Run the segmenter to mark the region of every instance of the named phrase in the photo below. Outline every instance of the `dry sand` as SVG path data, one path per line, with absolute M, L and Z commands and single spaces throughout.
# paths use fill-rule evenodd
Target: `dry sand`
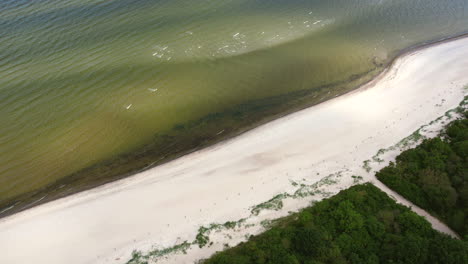
M 284 192 L 293 192 L 298 188 L 290 182 L 309 184 L 319 181 L 329 174 L 337 173 L 334 182 L 322 186 L 323 190 L 334 193 L 353 184 L 352 175 L 362 175 L 366 181 L 374 181 L 373 173 L 362 169 L 363 161 L 370 159 L 380 149 L 394 145 L 414 131 L 458 105 L 466 92 L 463 88 L 468 82 L 468 38 L 444 43 L 410 53 L 399 59 L 381 78 L 352 93 L 290 115 L 262 126 L 240 136 L 138 174 L 132 177 L 46 204 L 0 220 L 0 263 L 11 264 L 22 263 L 49 264 L 126 263 L 133 249 L 148 249 L 153 246 L 168 247 L 185 240 L 193 241 L 199 226 L 246 218 L 251 225 L 238 232 L 228 231 L 233 238 L 229 240 L 223 232 L 215 233 L 210 237 L 215 243 L 212 247 L 199 250 L 195 247 L 184 254 L 169 256 L 165 263 L 191 263 L 194 259 L 210 255 L 228 241 L 231 245 L 243 239 L 243 235 L 261 232 L 260 221 L 280 216 L 309 204 L 311 200 L 318 200 L 327 194 L 301 199 L 285 199 L 283 210 L 262 212 L 257 216 L 251 214 L 250 208 Z M 431 220 L 434 226 L 440 230 L 450 232 L 444 225 Z

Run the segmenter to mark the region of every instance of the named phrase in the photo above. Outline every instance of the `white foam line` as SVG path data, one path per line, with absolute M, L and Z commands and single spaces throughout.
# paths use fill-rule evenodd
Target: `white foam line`
M 1 211 L 0 210 L 0 214 L 9 210 L 15 207 L 13 206 L 9 206 L 11 207 L 6 208 Z

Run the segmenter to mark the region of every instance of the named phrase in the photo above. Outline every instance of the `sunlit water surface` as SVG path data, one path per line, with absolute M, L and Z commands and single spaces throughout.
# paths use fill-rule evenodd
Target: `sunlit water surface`
M 423 42 L 459 34 L 468 30 L 468 4 L 465 0 L 190 0 L 3 0 L 0 7 L 0 201 L 41 187 L 81 169 L 119 154 L 137 149 L 152 139 L 155 134 L 171 130 L 174 126 L 195 120 L 214 112 L 221 112 L 247 101 L 280 95 L 333 83 L 371 69 L 376 61 L 386 62 L 401 49 Z

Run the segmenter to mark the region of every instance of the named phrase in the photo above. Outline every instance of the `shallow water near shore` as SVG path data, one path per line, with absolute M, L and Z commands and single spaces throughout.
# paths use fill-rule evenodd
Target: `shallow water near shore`
M 464 0 L 434 1 L 370 0 L 292 1 L 268 0 L 174 1 L 84 0 L 5 1 L 0 8 L 0 190 L 0 202 L 8 210 L 18 196 L 52 185 L 56 193 L 73 192 L 73 184 L 89 187 L 151 164 L 172 154 L 192 149 L 207 141 L 295 108 L 317 103 L 348 91 L 374 76 L 402 49 L 425 42 L 468 32 L 468 3 Z M 69 174 L 73 180 L 64 181 Z

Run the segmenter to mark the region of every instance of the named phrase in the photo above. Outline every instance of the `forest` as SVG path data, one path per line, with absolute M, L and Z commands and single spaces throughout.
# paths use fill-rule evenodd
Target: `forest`
M 443 221 L 461 236 L 468 236 L 468 125 L 467 112 L 465 118 L 451 123 L 440 137 L 426 140 L 416 148 L 405 151 L 396 158 L 396 162 L 391 164 L 376 174 L 377 178 L 386 185 L 417 205 Z
M 201 262 L 205 264 L 245 264 L 249 263 L 290 264 L 302 263 L 307 264 L 334 263 L 338 264 L 389 263 L 441 263 L 448 264 L 468 263 L 468 240 L 457 240 L 433 230 L 429 222 L 413 212 L 408 208 L 398 204 L 372 184 L 367 183 L 363 185 L 357 185 L 341 192 L 332 198 L 324 200 L 295 214 L 277 221 L 271 229 L 257 236 L 251 236 L 249 240 L 234 247 L 217 253 L 209 259 Z

